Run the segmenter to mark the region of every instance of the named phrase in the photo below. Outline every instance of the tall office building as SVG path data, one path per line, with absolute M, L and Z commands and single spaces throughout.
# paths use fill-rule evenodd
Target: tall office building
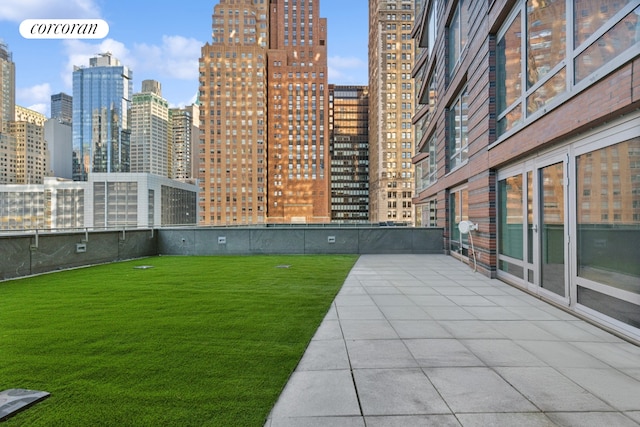
M 329 143 L 329 94 L 327 70 L 327 18 L 320 18 L 320 0 L 271 0 L 270 11 L 268 70 L 268 104 L 268 221 L 272 223 L 309 222 L 330 222 L 330 166 Z
M 351 86 L 329 85 L 329 98 L 330 102 L 329 113 L 330 118 L 331 156 L 331 222 L 369 222 L 368 210 L 369 206 L 369 161 L 368 151 L 369 147 L 368 132 L 369 105 L 368 86 Z
M 12 60 L 12 56 L 6 44 L 0 40 L 0 184 L 16 183 L 16 139 L 13 135 L 9 134 L 9 123 L 14 120 L 15 112 L 15 65 Z
M 42 184 L 45 176 L 48 176 L 49 168 L 49 154 L 44 136 L 44 125 L 46 118 L 43 114 L 20 106 L 15 106 L 15 120 L 9 122 L 9 131 L 16 139 L 15 151 L 16 149 L 15 162 L 16 179 L 15 183 L 20 184 Z
M 8 47 L 0 38 L 0 132 L 7 132 L 10 121 L 14 120 L 15 112 L 15 65 L 13 62 L 11 53 L 8 49 Z
M 90 59 L 89 67 L 75 67 L 73 76 L 73 180 L 85 180 L 90 172 L 130 172 L 130 135 L 128 115 L 133 90 L 132 71 L 108 52 Z
M 130 149 L 130 171 L 150 173 L 169 178 L 169 140 L 168 136 L 169 120 L 169 110 L 168 101 L 162 98 L 160 82 L 145 79 L 142 83 L 142 89 L 140 93 L 133 94 L 130 113 L 130 128 L 131 132 Z
M 14 135 L 0 131 L 0 184 L 15 184 L 17 180 L 16 171 L 16 147 L 17 143 L 16 138 Z
M 200 73 L 200 87 L 199 92 L 201 129 L 197 155 L 199 187 L 199 225 L 207 225 L 264 223 L 266 218 L 267 188 L 266 128 L 267 124 L 267 76 L 266 63 L 267 57 L 268 5 L 250 0 L 222 0 L 214 8 L 212 20 L 212 42 L 202 47 L 199 67 Z
M 193 168 L 193 151 L 195 139 L 198 135 L 197 130 L 198 110 L 197 106 L 193 105 L 185 108 L 173 108 L 169 109 L 169 170 L 170 178 L 181 181 L 187 181 L 194 179 Z
M 72 96 L 62 92 L 60 93 L 51 95 L 51 118 L 63 123 L 72 123 L 72 110 L 73 112 Z
M 370 219 L 374 222 L 390 221 L 414 224 L 412 201 L 414 182 L 414 168 L 412 162 L 414 139 L 412 120 L 414 109 L 414 81 L 411 74 L 415 57 L 411 34 L 416 4 L 421 0 L 370 0 L 369 5 L 369 78 L 370 100 L 370 145 L 369 150 L 370 166 Z
M 319 18 L 319 2 L 310 0 L 232 1 L 222 0 L 214 7 L 212 43 L 203 46 L 200 67 L 201 138 L 198 153 L 198 176 L 200 181 L 199 224 L 240 224 L 329 221 L 329 168 L 328 101 L 326 50 L 326 19 Z
M 72 127 L 70 121 L 69 123 L 53 118 L 45 121 L 44 126 L 44 136 L 49 154 L 49 164 L 48 162 L 49 175 L 57 178 L 72 179 Z

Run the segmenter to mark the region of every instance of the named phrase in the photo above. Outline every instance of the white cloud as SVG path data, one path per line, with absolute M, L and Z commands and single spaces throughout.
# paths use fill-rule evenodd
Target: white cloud
M 20 100 L 20 105 L 47 115 L 50 104 L 50 98 L 52 91 L 49 83 L 45 83 L 25 88 L 16 88 L 16 98 Z
M 130 52 L 124 44 L 118 41 L 111 39 L 106 39 L 98 43 L 92 43 L 74 39 L 63 40 L 67 56 L 67 63 L 65 68 L 62 73 L 62 79 L 67 90 L 71 90 L 72 86 L 72 79 L 74 67 L 79 66 L 89 67 L 89 59 L 96 56 L 100 53 L 111 52 L 122 64 L 134 69 L 135 61 Z
M 27 108 L 33 110 L 45 115 L 45 116 L 49 117 L 50 113 L 50 102 L 48 103 L 39 103 L 31 105 L 25 108 Z
M 62 76 L 68 91 L 72 86 L 72 74 L 75 66 L 88 66 L 90 58 L 96 56 L 96 54 L 109 51 L 124 65 L 133 70 L 136 85 L 144 79 L 154 79 L 162 82 L 167 79 L 192 80 L 197 83 L 198 73 L 198 62 L 200 55 L 201 47 L 204 43 L 192 38 L 186 38 L 182 36 L 168 36 L 164 35 L 160 45 L 140 43 L 134 43 L 130 49 L 123 43 L 113 39 L 106 39 L 99 43 L 94 43 L 78 40 L 64 40 L 65 48 L 68 60 Z M 138 90 L 137 86 L 134 90 Z
M 184 80 L 197 80 L 198 76 L 198 63 L 201 52 L 201 47 L 205 44 L 198 40 L 177 35 L 171 36 L 163 35 L 161 45 L 135 44 L 133 49 L 135 58 L 137 58 L 137 65 L 139 72 L 146 75 L 152 72 L 157 73 L 157 79 L 161 80 L 162 77 L 166 77 Z M 137 73 L 136 68 L 133 73 Z
M 334 56 L 328 58 L 328 78 L 330 83 L 341 84 L 355 84 L 366 85 L 368 80 L 368 65 L 366 61 L 356 57 L 346 57 Z
M 196 100 L 197 100 L 198 94 L 196 91 L 187 101 L 183 100 L 176 103 L 174 103 L 170 102 L 170 108 L 182 108 L 195 104 Z
M 63 18 L 100 18 L 100 8 L 95 0 L 2 0 L 0 3 L 0 21 L 7 21 L 20 22 L 25 19 L 36 18 L 46 18 L 50 19 Z

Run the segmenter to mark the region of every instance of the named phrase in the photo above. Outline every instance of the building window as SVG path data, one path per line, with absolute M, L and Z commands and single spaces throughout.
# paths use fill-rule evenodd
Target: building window
M 416 165 L 416 188 L 420 191 L 428 187 L 437 181 L 437 176 L 436 147 L 436 142 L 435 131 L 430 137 L 423 149 L 424 151 L 428 150 L 429 156 Z
M 437 18 L 438 0 L 434 0 L 430 6 L 428 17 L 428 54 L 430 59 L 435 51 L 435 43 L 437 35 L 437 28 L 438 22 Z
M 464 0 L 459 0 L 452 19 L 448 29 L 448 40 L 449 62 L 448 64 L 450 76 L 456 68 L 456 66 L 467 43 L 468 23 L 468 9 Z
M 612 62 L 635 45 L 637 47 L 640 42 L 640 6 L 626 15 L 619 21 L 610 19 L 620 10 L 628 8 L 632 0 L 613 2 L 606 0 L 598 0 L 599 8 L 581 9 L 575 13 L 575 23 L 574 40 L 578 53 L 574 60 L 574 76 L 576 85 L 601 68 Z M 602 30 L 607 30 L 594 40 L 593 35 L 601 34 Z M 629 56 L 634 55 L 631 51 Z M 627 4 L 626 8 L 622 6 Z
M 452 253 L 459 253 L 466 256 L 468 252 L 468 234 L 462 234 L 459 230 L 458 225 L 461 221 L 468 220 L 468 191 L 466 188 L 451 190 L 449 199 L 450 205 L 449 227 L 450 235 L 450 249 Z
M 496 56 L 497 116 L 497 134 L 501 135 L 524 122 L 530 117 L 546 112 L 547 107 L 558 103 L 558 99 L 578 88 L 590 85 L 638 54 L 640 50 L 640 26 L 639 22 L 640 8 L 631 0 L 612 2 L 608 0 L 595 0 L 588 3 L 577 0 L 542 2 L 530 0 L 520 0 L 497 35 Z M 567 34 L 574 39 L 567 43 Z
M 454 169 L 468 160 L 468 143 L 467 126 L 468 104 L 468 97 L 467 86 L 465 86 L 456 97 L 453 104 L 449 109 L 449 164 L 450 170 Z
M 633 165 L 640 161 L 640 137 L 578 156 L 576 161 L 577 201 L 576 199 L 578 248 L 577 259 L 577 272 L 578 276 L 628 291 L 640 294 L 640 287 L 638 279 L 640 275 L 640 267 L 637 261 L 637 239 L 630 237 L 640 233 L 640 180 L 634 180 Z M 617 195 L 612 191 L 594 191 L 611 173 L 612 153 L 615 149 L 624 154 L 625 167 L 621 167 L 622 175 L 617 183 L 610 183 L 614 190 L 617 186 L 620 190 Z M 586 182 L 585 177 L 589 175 L 596 178 Z

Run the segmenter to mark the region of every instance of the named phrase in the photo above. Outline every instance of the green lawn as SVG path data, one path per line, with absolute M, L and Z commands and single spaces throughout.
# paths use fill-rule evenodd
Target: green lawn
M 51 392 L 48 399 L 6 421 L 5 426 L 261 426 L 357 257 L 346 256 L 157 257 L 61 272 L 0 283 L 0 391 L 9 388 L 26 388 Z M 154 266 L 148 269 L 134 269 L 142 265 Z

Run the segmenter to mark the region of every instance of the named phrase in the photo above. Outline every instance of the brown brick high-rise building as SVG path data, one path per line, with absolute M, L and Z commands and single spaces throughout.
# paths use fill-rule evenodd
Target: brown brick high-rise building
M 268 19 L 268 6 L 249 0 L 237 1 L 222 0 L 214 8 L 212 28 L 212 43 L 203 46 L 199 65 L 200 79 L 199 93 L 201 132 L 196 158 L 198 166 L 199 193 L 198 214 L 200 225 L 248 224 L 264 223 L 266 214 L 266 175 L 266 71 Z
M 201 132 L 197 155 L 199 186 L 199 225 L 214 225 L 307 222 L 329 222 L 329 154 L 326 19 L 319 18 L 319 1 L 305 0 L 235 1 L 222 0 L 214 7 L 212 41 L 203 47 L 200 62 L 200 88 L 199 92 Z
M 267 103 L 268 117 L 268 222 L 276 223 L 305 222 L 330 222 L 329 116 L 328 111 L 329 101 L 327 67 L 327 19 L 319 17 L 320 5 L 318 0 L 270 0 L 270 47 L 268 55 L 268 86 L 269 94 Z

